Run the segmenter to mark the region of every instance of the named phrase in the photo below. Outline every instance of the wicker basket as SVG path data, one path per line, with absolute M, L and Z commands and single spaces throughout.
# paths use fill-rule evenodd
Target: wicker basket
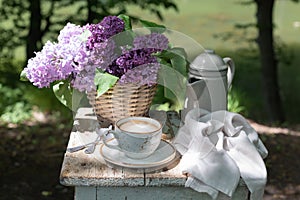
M 117 84 L 112 88 L 105 93 L 97 98 L 97 93 L 96 91 L 88 93 L 87 96 L 100 123 L 101 127 L 105 127 L 111 124 L 113 125 L 116 121 L 122 118 L 132 116 L 145 116 L 148 112 L 153 98 L 155 94 L 156 88 L 157 85 L 150 86 L 146 85 L 140 86 L 131 84 L 121 85 Z

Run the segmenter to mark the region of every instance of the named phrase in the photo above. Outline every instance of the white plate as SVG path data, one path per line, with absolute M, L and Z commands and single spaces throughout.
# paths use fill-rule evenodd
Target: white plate
M 108 147 L 103 144 L 100 146 L 100 153 L 106 161 L 112 164 L 123 167 L 139 169 L 143 168 L 147 168 L 158 167 L 168 163 L 173 160 L 176 154 L 176 151 L 174 147 L 169 143 L 165 141 L 161 140 L 161 142 L 156 151 L 148 157 L 143 159 L 133 159 L 128 157 L 122 152 L 118 150 L 114 149 Z M 111 139 L 113 140 L 108 141 L 108 143 L 115 144 L 117 143 L 115 139 Z

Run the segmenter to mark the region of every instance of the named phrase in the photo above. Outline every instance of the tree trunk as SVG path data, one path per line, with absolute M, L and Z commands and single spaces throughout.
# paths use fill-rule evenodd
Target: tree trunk
M 97 4 L 97 0 L 87 0 L 88 17 L 87 22 L 90 23 L 95 23 L 94 20 L 97 19 L 98 15 L 96 11 L 95 13 L 95 11 Z
M 34 52 L 38 50 L 39 50 L 39 45 L 41 42 L 42 33 L 41 32 L 41 22 L 42 18 L 41 13 L 41 4 L 40 0 L 31 0 L 30 2 L 29 0 L 30 6 L 29 5 L 30 19 L 30 24 L 29 31 L 27 36 L 26 47 L 26 56 L 27 60 L 30 58 L 35 56 Z
M 280 91 L 278 83 L 277 61 L 275 57 L 274 47 L 273 30 L 273 12 L 274 0 L 255 0 L 257 7 L 257 14 L 256 12 L 258 31 L 258 35 L 257 42 L 259 47 L 260 53 L 260 60 L 262 72 L 262 86 L 265 106 L 267 110 L 269 121 L 274 122 L 284 122 L 284 117 L 280 95 L 279 93 Z

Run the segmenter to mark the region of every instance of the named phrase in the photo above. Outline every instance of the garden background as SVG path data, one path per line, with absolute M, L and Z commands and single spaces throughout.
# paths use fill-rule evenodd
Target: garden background
M 229 97 L 229 107 L 231 111 L 239 112 L 249 119 L 254 127 L 258 130 L 269 151 L 269 155 L 266 161 L 268 172 L 268 182 L 265 199 L 300 199 L 300 177 L 298 171 L 300 164 L 299 158 L 300 142 L 300 92 L 299 88 L 300 82 L 300 19 L 299 11 L 300 3 L 283 0 L 277 0 L 274 9 L 274 31 L 277 57 L 279 61 L 279 67 L 278 71 L 280 90 L 286 119 L 284 123 L 267 123 L 266 118 L 267 114 L 262 100 L 261 77 L 258 48 L 253 40 L 257 35 L 257 29 L 249 24 L 255 23 L 255 4 L 240 5 L 239 1 L 231 0 L 220 1 L 216 0 L 175 0 L 178 10 L 157 8 L 164 20 L 162 22 L 156 15 L 144 10 L 137 6 L 131 5 L 127 6 L 128 14 L 134 15 L 147 20 L 165 24 L 168 28 L 185 34 L 191 37 L 206 49 L 213 49 L 223 57 L 227 56 L 233 58 L 236 64 L 236 71 Z M 37 89 L 27 83 L 19 81 L 19 74 L 26 63 L 25 46 L 21 46 L 15 49 L 8 49 L 12 57 L 1 55 L 0 64 L 0 153 L 1 157 L 0 166 L 0 199 L 72 199 L 73 189 L 59 185 L 59 172 L 68 137 L 72 126 L 72 113 L 61 105 L 56 99 L 50 89 Z M 75 12 L 80 3 L 60 9 L 62 18 L 67 13 Z M 14 26 L 17 22 L 12 21 L 0 21 L 1 31 L 6 27 Z M 3 39 L 10 33 L 6 32 L 0 32 L 1 46 L 2 51 L 7 43 Z M 46 9 L 50 1 L 45 1 L 41 8 Z M 10 34 L 11 39 L 19 36 Z M 51 38 L 51 33 L 44 39 Z M 58 28 L 63 26 L 58 24 Z

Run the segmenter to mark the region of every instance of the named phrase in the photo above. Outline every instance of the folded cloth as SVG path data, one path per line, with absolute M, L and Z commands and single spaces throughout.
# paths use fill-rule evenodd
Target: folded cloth
M 234 192 L 241 176 L 248 187 L 251 194 L 250 198 L 254 200 L 262 199 L 265 184 L 267 175 L 265 166 L 262 159 L 266 157 L 268 153 L 266 148 L 260 140 L 257 133 L 241 115 L 225 111 L 217 111 L 212 113 L 196 108 L 187 113 L 184 125 L 180 128 L 176 137 L 173 143 L 178 151 L 183 155 L 179 165 L 182 172 L 189 175 L 185 185 L 192 188 L 197 191 L 202 192 L 206 192 L 214 199 L 216 199 L 219 191 L 231 196 Z

